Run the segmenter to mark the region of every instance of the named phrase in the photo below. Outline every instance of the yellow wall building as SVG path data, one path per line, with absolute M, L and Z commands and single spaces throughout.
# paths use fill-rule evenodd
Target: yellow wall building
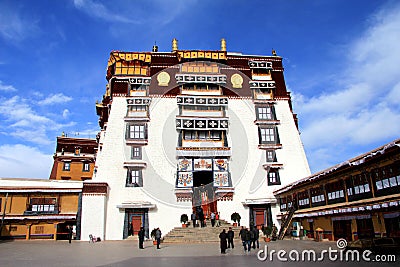
M 0 201 L 1 223 L 1 239 L 53 239 L 55 240 L 68 238 L 68 231 L 67 226 L 73 227 L 75 233 L 79 233 L 80 221 L 80 211 L 83 182 L 75 181 L 59 181 L 32 179 L 0 179 Z

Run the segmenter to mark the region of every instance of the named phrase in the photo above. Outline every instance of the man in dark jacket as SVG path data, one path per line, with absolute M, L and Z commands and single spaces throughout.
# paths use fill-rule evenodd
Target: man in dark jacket
M 245 231 L 245 235 L 244 233 L 245 239 L 245 243 L 244 248 L 246 253 L 246 246 L 247 248 L 247 252 L 250 252 L 251 248 L 251 233 L 246 227 Z
M 159 245 L 160 247 L 161 238 L 162 234 L 159 228 L 158 227 L 155 233 L 155 237 L 157 244 L 157 249 L 160 249 Z
M 234 247 L 234 242 L 233 244 L 234 234 L 234 230 L 233 232 L 232 227 L 229 227 L 229 229 L 227 233 L 228 244 L 228 248 L 230 248 L 232 245 L 232 250 Z
M 225 254 L 226 253 L 227 243 L 227 232 L 226 234 L 225 229 L 223 229 L 223 231 L 219 234 L 220 242 L 221 254 Z
M 259 247 L 259 230 L 255 227 L 253 227 L 251 231 L 252 231 L 252 245 L 253 249 L 255 249 L 257 244 L 257 250 Z
M 143 227 L 141 227 L 138 233 L 139 243 L 139 249 L 144 249 L 143 244 L 144 242 L 145 232 Z

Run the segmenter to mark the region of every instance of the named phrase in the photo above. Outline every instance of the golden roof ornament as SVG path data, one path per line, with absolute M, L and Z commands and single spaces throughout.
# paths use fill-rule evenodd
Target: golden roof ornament
M 176 38 L 175 37 L 172 41 L 172 51 L 177 51 L 178 49 L 178 42 Z
M 223 37 L 221 40 L 221 51 L 226 51 L 226 41 Z
M 272 49 L 272 54 L 273 56 L 277 56 L 276 50 Z

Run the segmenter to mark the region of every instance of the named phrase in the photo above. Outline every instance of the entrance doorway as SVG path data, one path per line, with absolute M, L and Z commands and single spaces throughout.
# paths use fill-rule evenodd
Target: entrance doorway
M 148 209 L 132 209 L 129 208 L 125 209 L 125 215 L 123 233 L 123 239 L 125 239 L 133 235 L 137 235 L 140 229 L 140 227 L 144 227 L 145 235 L 148 238 L 149 234 Z
M 140 229 L 143 225 L 142 224 L 142 216 L 139 214 L 133 214 L 131 217 L 131 232 L 133 236 L 137 235 Z
M 343 238 L 349 241 L 352 241 L 351 222 L 351 220 L 334 220 L 333 223 L 334 236 L 335 240 L 342 238 Z
M 357 227 L 358 239 L 371 238 L 375 237 L 374 236 L 374 232 L 373 223 L 371 218 L 367 218 L 369 219 L 356 219 L 357 225 Z
M 197 171 L 193 173 L 193 194 L 192 201 L 193 211 L 195 212 L 201 207 L 203 210 L 204 217 L 209 219 L 212 212 L 217 213 L 217 200 L 215 196 L 215 192 L 213 182 L 213 171 Z

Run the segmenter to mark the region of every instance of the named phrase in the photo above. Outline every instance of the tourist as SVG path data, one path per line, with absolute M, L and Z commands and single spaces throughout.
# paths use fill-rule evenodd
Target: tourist
M 196 215 L 194 211 L 191 215 L 191 219 L 193 224 L 193 227 L 196 227 Z
M 213 228 L 215 225 L 215 214 L 216 213 L 212 212 L 210 217 L 211 221 L 211 224 Z
M 220 244 L 221 254 L 225 254 L 226 253 L 227 245 L 227 235 L 225 229 L 223 229 L 223 230 L 219 235 L 220 240 Z
M 145 232 L 143 227 L 141 227 L 138 233 L 139 243 L 139 249 L 144 249 L 143 244 L 144 242 Z
M 227 233 L 228 244 L 228 248 L 232 247 L 233 250 L 234 247 L 234 241 L 233 243 L 234 235 L 234 230 L 233 232 L 232 227 L 229 227 L 229 229 Z
M 249 231 L 246 227 L 245 230 L 245 234 L 244 232 L 245 239 L 245 243 L 244 248 L 246 253 L 246 246 L 247 248 L 247 252 L 250 252 L 251 248 L 251 231 Z
M 69 243 L 71 243 L 73 232 L 73 227 L 70 225 L 67 226 L 68 232 L 68 237 Z
M 155 234 L 155 238 L 157 243 L 157 249 L 160 249 L 160 243 L 162 234 L 159 228 L 158 227 Z
M 220 215 L 218 211 L 215 216 L 216 223 L 216 227 L 219 227 L 220 225 L 220 220 L 219 222 Z
M 259 249 L 259 230 L 255 227 L 253 227 L 252 232 L 252 246 L 254 250 L 257 246 L 257 249 Z

